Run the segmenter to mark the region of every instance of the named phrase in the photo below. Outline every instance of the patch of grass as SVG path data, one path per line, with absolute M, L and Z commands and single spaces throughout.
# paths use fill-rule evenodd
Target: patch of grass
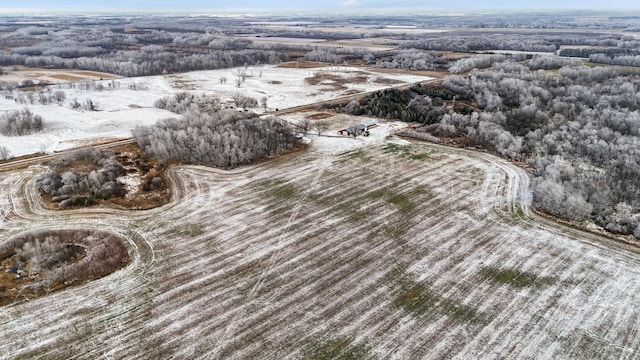
M 393 277 L 395 283 L 394 298 L 394 305 L 402 308 L 409 313 L 417 317 L 421 317 L 431 313 L 436 313 L 444 315 L 454 320 L 467 323 L 475 323 L 484 321 L 485 316 L 472 307 L 461 303 L 459 301 L 441 296 L 427 287 L 427 286 L 417 281 L 410 275 L 403 271 L 399 272 L 395 270 Z
M 373 200 L 383 200 L 390 204 L 394 205 L 398 208 L 400 212 L 404 213 L 408 213 L 415 209 L 416 205 L 410 200 L 408 196 L 401 194 L 396 193 L 390 189 L 386 188 L 384 189 L 378 189 L 368 194 L 368 197 Z
M 431 159 L 431 153 L 418 151 L 418 147 L 412 144 L 408 145 L 404 145 L 389 143 L 384 146 L 383 149 L 386 153 L 396 154 L 400 156 L 414 160 L 422 161 Z
M 410 145 L 402 145 L 394 143 L 387 143 L 383 148 L 383 149 L 386 153 L 403 154 L 409 151 L 409 149 Z
M 547 286 L 555 283 L 557 280 L 552 277 L 541 277 L 532 273 L 509 268 L 500 268 L 489 266 L 485 266 L 480 269 L 479 274 L 486 279 L 495 282 L 508 285 L 517 288 L 526 288 L 531 287 L 535 288 L 543 286 Z
M 436 310 L 436 305 L 438 301 L 438 297 L 424 285 L 407 281 L 403 281 L 399 289 L 395 292 L 394 305 L 401 307 L 411 314 L 418 316 L 422 316 L 428 313 Z
M 353 203 L 348 202 L 337 205 L 335 208 L 338 212 L 339 211 L 346 220 L 347 221 L 353 223 L 358 223 L 366 220 L 371 215 L 366 211 L 360 210 L 360 205 L 357 203 Z
M 387 189 L 378 189 L 368 194 L 368 197 L 373 200 L 378 200 L 386 198 L 389 192 Z
M 296 196 L 297 192 L 297 190 L 294 185 L 290 184 L 283 184 L 271 190 L 271 195 L 277 198 L 282 199 L 290 199 Z
M 268 189 L 268 193 L 273 197 L 277 199 L 282 201 L 289 200 L 294 198 L 298 195 L 298 191 L 296 187 L 292 184 L 283 182 L 282 180 L 276 179 L 271 180 L 266 180 L 261 182 L 261 186 L 266 189 Z
M 393 194 L 392 196 L 387 199 L 387 202 L 397 206 L 401 212 L 405 213 L 409 212 L 415 208 L 415 205 L 411 202 L 407 196 L 400 194 Z
M 317 193 L 310 193 L 307 195 L 307 199 L 309 199 L 310 201 L 319 202 L 317 203 L 322 204 L 326 203 L 326 200 L 321 194 Z
M 353 343 L 352 339 L 336 337 L 330 339 L 314 342 L 302 353 L 300 359 L 309 360 L 350 360 L 371 359 L 375 359 L 367 345 L 360 343 Z
M 349 151 L 342 154 L 342 155 L 348 159 L 359 159 L 365 161 L 369 159 L 364 155 L 366 155 L 364 150 L 362 149 L 357 149 L 355 150 Z

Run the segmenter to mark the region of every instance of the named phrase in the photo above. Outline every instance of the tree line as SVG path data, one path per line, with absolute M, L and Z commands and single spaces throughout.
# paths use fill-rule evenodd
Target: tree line
M 66 58 L 51 55 L 33 56 L 14 53 L 0 53 L 0 65 L 22 65 L 30 67 L 39 67 L 79 69 L 110 73 L 128 77 L 156 75 L 167 73 L 174 73 L 235 67 L 247 64 L 275 64 L 288 60 L 288 55 L 282 52 L 263 50 L 244 49 L 235 51 L 221 50 L 209 50 L 198 53 L 177 54 L 167 51 L 162 51 L 155 53 L 148 53 L 137 51 L 118 51 L 98 57 L 88 57 Z
M 144 151 L 162 161 L 176 160 L 188 163 L 195 163 L 211 165 L 221 167 L 235 167 L 249 163 L 268 156 L 272 156 L 291 149 L 298 146 L 298 140 L 287 122 L 274 117 L 260 118 L 255 113 L 241 113 L 223 110 L 218 112 L 208 113 L 193 111 L 184 114 L 181 119 L 171 118 L 162 120 L 151 126 L 136 127 L 133 131 L 133 137 Z
M 634 48 L 618 47 L 610 47 L 602 48 L 598 47 L 580 48 L 565 48 L 559 51 L 559 56 L 567 57 L 571 57 L 588 58 L 592 55 L 597 54 L 602 54 L 611 57 L 630 55 L 640 55 L 640 43 L 636 44 L 634 43 Z
M 45 125 L 45 122 L 42 116 L 34 114 L 28 108 L 23 110 L 13 111 L 0 115 L 0 133 L 6 136 L 22 136 L 31 134 L 42 131 Z

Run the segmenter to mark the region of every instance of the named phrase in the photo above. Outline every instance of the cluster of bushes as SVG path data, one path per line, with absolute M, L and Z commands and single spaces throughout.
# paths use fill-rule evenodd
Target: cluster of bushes
M 87 99 L 86 98 L 84 102 L 79 102 L 77 98 L 73 98 L 70 102 L 69 104 L 72 109 L 76 110 L 97 111 L 98 111 L 98 105 L 95 101 L 91 99 Z
M 220 100 L 218 97 L 204 94 L 199 95 L 186 92 L 179 92 L 174 95 L 161 98 L 157 100 L 154 104 L 155 107 L 173 112 L 179 114 L 186 113 L 190 111 L 211 112 L 215 112 L 220 110 L 222 105 Z
M 335 63 L 340 63 L 341 59 L 332 48 L 323 48 L 321 49 L 316 49 L 308 52 L 305 56 L 305 60 L 310 61 L 318 62 Z
M 378 65 L 383 68 L 417 70 L 444 70 L 448 65 L 449 61 L 450 60 L 442 56 L 442 53 L 434 51 L 425 51 L 414 49 L 402 49 L 395 52 L 388 61 L 383 61 Z
M 28 232 L 4 241 L 0 246 L 0 261 L 12 258 L 16 267 L 15 271 L 19 277 L 29 279 L 31 281 L 16 283 L 14 287 L 0 290 L 0 300 L 0 305 L 4 305 L 12 299 L 32 298 L 53 290 L 80 282 L 105 276 L 124 266 L 129 258 L 128 251 L 120 239 L 115 235 L 108 232 L 89 230 L 51 230 Z
M 352 101 L 342 108 L 342 111 L 355 115 L 362 115 L 382 118 L 397 119 L 409 122 L 417 122 L 425 124 L 431 124 L 439 121 L 447 111 L 443 106 L 445 101 L 449 101 L 455 99 L 463 101 L 472 100 L 471 96 L 463 94 L 457 94 L 445 88 L 438 88 L 423 86 L 419 84 L 415 84 L 406 90 L 391 89 L 387 89 L 373 93 L 359 101 L 355 100 Z
M 0 133 L 7 136 L 23 136 L 42 131 L 44 127 L 44 119 L 39 115 L 33 114 L 28 108 L 20 111 L 15 111 L 4 114 L 0 116 Z
M 236 93 L 232 94 L 232 98 L 234 101 L 236 106 L 239 108 L 247 109 L 248 108 L 254 108 L 258 106 L 258 101 L 254 98 L 243 94 L 239 92 L 234 92 Z
M 53 161 L 50 166 L 53 170 L 39 176 L 36 183 L 38 190 L 51 196 L 53 202 L 57 202 L 59 208 L 80 207 L 89 206 L 102 199 L 124 196 L 124 188 L 117 178 L 125 174 L 123 166 L 115 159 L 115 155 L 109 151 L 92 149 L 93 150 L 82 150 L 72 154 L 70 158 Z M 86 162 L 91 164 L 94 169 L 86 171 L 64 170 L 78 162 Z
M 596 48 L 592 47 L 582 48 L 566 48 L 559 51 L 559 55 L 565 57 L 571 57 L 588 58 L 592 55 L 596 54 L 600 54 L 605 55 L 610 57 L 630 55 L 632 56 L 636 55 L 640 55 L 640 49 L 638 49 L 639 44 L 635 44 L 634 48 L 611 47 L 605 48 L 598 47 Z
M 640 55 L 619 55 L 611 56 L 603 54 L 594 54 L 589 57 L 589 61 L 596 63 L 614 65 L 625 66 L 629 66 L 640 67 Z
M 32 104 L 30 105 L 38 104 L 42 105 L 59 104 L 63 103 L 66 98 L 66 93 L 61 90 L 52 91 L 51 87 L 45 90 L 33 91 L 14 91 L 11 93 L 5 92 L 5 98 L 12 99 L 16 102 L 22 104 Z
M 449 68 L 449 72 L 456 74 L 472 70 L 472 69 L 477 68 L 479 69 L 491 67 L 493 64 L 505 61 L 508 57 L 505 55 L 496 54 L 498 55 L 486 55 L 482 54 L 460 59 L 450 64 Z
M 233 167 L 250 163 L 263 157 L 275 155 L 284 151 L 292 149 L 298 145 L 298 141 L 287 122 L 272 117 L 266 118 L 258 118 L 254 113 L 239 113 L 231 111 L 221 111 L 213 113 L 190 112 L 184 115 L 182 119 L 165 119 L 152 126 L 137 127 L 133 130 L 133 135 L 139 146 L 147 152 L 161 161 L 176 160 L 189 163 L 199 163 L 223 167 Z

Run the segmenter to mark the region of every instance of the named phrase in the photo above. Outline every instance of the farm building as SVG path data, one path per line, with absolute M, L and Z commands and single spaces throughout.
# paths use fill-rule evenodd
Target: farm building
M 377 126 L 378 122 L 377 120 L 371 120 L 371 121 L 352 126 L 344 129 L 339 130 L 338 133 L 342 135 L 353 136 L 363 135 L 368 136 L 368 132 L 370 128 Z
M 225 110 L 226 109 L 233 109 L 236 107 L 236 103 L 234 99 L 232 99 L 228 98 L 230 99 L 225 99 L 223 102 Z

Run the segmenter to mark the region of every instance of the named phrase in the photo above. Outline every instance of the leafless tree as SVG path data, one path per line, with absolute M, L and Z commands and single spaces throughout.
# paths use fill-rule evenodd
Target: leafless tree
M 256 99 L 245 95 L 241 93 L 237 92 L 233 94 L 232 93 L 232 98 L 238 108 L 242 108 L 245 109 L 254 107 L 258 105 L 258 103 Z
M 295 124 L 294 124 L 297 129 L 304 135 L 302 136 L 306 136 L 314 126 L 312 121 L 306 118 L 304 118 L 300 120 Z
M 42 131 L 44 127 L 44 119 L 39 115 L 34 114 L 28 108 L 21 111 L 14 111 L 0 116 L 0 133 L 1 133 L 7 136 L 23 136 Z
M 330 127 L 329 123 L 322 121 L 315 123 L 315 126 L 318 136 L 322 135 L 322 133 L 326 132 Z
M 80 108 L 82 106 L 79 102 L 77 98 L 73 98 L 70 103 L 71 108 L 76 110 Z
M 0 146 L 0 160 L 6 160 L 10 158 L 10 151 L 4 146 Z
M 60 90 L 56 90 L 53 94 L 53 98 L 56 102 L 60 104 L 61 103 L 66 99 L 66 94 L 64 91 Z
M 97 111 L 97 104 L 93 101 L 90 99 L 86 99 L 84 108 L 89 111 Z
M 268 98 L 265 96 L 264 96 L 260 99 L 260 103 L 266 113 L 267 110 L 267 106 Z

